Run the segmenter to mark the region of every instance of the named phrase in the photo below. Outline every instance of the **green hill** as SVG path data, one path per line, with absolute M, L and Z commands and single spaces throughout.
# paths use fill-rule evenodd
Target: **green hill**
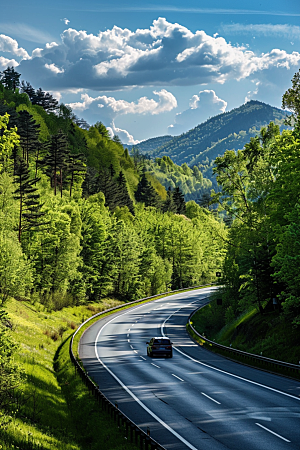
M 245 144 L 260 131 L 261 127 L 265 126 L 271 121 L 280 126 L 281 130 L 285 128 L 284 123 L 287 113 L 279 109 L 258 101 L 251 101 L 243 105 L 228 112 L 220 114 L 199 125 L 191 130 L 164 143 L 164 144 L 152 151 L 151 149 L 153 142 L 147 149 L 147 143 L 152 140 L 144 141 L 141 146 L 137 146 L 141 151 L 150 153 L 154 157 L 169 156 L 175 163 L 180 165 L 186 163 L 190 166 L 201 164 L 207 164 L 227 150 L 233 150 L 242 149 Z

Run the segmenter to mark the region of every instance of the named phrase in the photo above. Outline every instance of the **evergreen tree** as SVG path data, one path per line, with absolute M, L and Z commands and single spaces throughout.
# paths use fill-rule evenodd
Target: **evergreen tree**
M 16 166 L 14 183 L 16 184 L 17 188 L 14 193 L 15 194 L 14 198 L 19 200 L 19 216 L 18 237 L 20 242 L 21 240 L 22 231 L 34 229 L 44 224 L 40 219 L 45 214 L 41 211 L 40 196 L 36 187 L 34 186 L 39 179 L 30 179 L 28 167 L 24 159 L 20 158 L 17 162 Z
M 86 172 L 86 167 L 83 161 L 84 156 L 82 154 L 79 154 L 75 155 L 69 155 L 68 166 L 68 175 L 71 179 L 70 180 L 70 198 L 72 194 L 72 190 L 74 183 L 74 178 L 76 175 L 83 174 Z
M 105 197 L 105 206 L 109 207 L 109 209 L 113 211 L 119 204 L 119 186 L 111 176 L 108 170 L 100 170 L 96 183 L 96 192 L 102 192 Z
M 58 101 L 48 92 L 45 93 L 41 88 L 40 88 L 36 90 L 32 87 L 30 83 L 22 81 L 21 84 L 21 90 L 22 92 L 27 94 L 32 104 L 42 106 L 45 111 L 50 111 L 48 112 L 54 111 L 58 109 L 59 105 Z
M 18 133 L 20 137 L 20 144 L 22 148 L 23 152 L 23 157 L 28 163 L 29 157 L 29 153 L 38 153 L 38 134 L 40 125 L 36 123 L 32 116 L 25 110 L 19 112 L 18 129 Z
M 147 206 L 155 206 L 155 207 L 159 205 L 159 197 L 155 190 L 152 186 L 150 182 L 148 180 L 144 171 L 141 178 L 141 179 L 137 187 L 137 192 L 136 190 L 135 197 L 136 201 L 141 202 L 142 202 Z
M 9 67 L 6 68 L 1 74 L 0 82 L 3 84 L 6 89 L 11 90 L 15 92 L 18 87 L 20 86 L 20 82 L 19 79 L 21 75 L 15 71 L 13 66 Z
M 162 208 L 163 212 L 177 212 L 177 208 L 174 202 L 173 197 L 173 193 L 171 189 L 171 187 L 169 187 L 167 191 L 167 198 L 164 203 Z
M 63 179 L 64 171 L 67 171 L 67 165 L 69 158 L 69 153 L 68 142 L 66 137 L 64 133 L 60 130 L 57 135 L 52 135 L 47 145 L 48 153 L 43 160 L 41 164 L 45 166 L 47 175 L 51 178 L 51 185 L 54 189 L 55 196 L 57 192 L 57 185 L 60 184 L 61 195 L 62 195 Z
M 134 209 L 133 202 L 129 195 L 127 187 L 126 179 L 123 172 L 121 170 L 118 176 L 117 181 L 117 182 L 119 186 L 119 199 L 118 197 L 119 206 L 127 206 L 130 212 L 134 214 Z
M 176 213 L 181 214 L 185 214 L 186 210 L 186 206 L 184 198 L 184 196 L 179 188 L 180 187 L 176 187 L 173 192 L 172 198 L 173 196 L 173 201 L 176 207 Z

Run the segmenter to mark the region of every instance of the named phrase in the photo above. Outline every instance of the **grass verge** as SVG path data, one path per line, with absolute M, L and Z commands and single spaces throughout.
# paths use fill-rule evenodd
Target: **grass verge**
M 298 365 L 300 352 L 300 331 L 286 323 L 279 311 L 266 311 L 262 315 L 255 309 L 245 312 L 238 318 L 229 323 L 220 330 L 211 332 L 212 326 L 208 331 L 210 340 L 214 341 L 222 345 L 260 356 L 264 356 L 276 360 Z M 239 355 L 235 355 L 226 350 L 215 348 L 210 345 L 196 335 L 189 326 L 187 328 L 191 336 L 202 345 L 211 350 L 217 353 L 243 363 L 288 376 L 299 379 L 300 375 L 299 371 L 292 369 L 276 367 L 272 362 L 258 361 L 250 357 Z M 210 304 L 203 308 L 193 315 L 192 322 L 193 327 L 202 335 L 207 336 L 205 333 L 205 326 L 207 318 L 211 319 Z
M 69 341 L 75 329 L 87 318 L 99 312 L 124 303 L 111 299 L 104 299 L 99 303 L 65 308 L 60 311 L 49 312 L 42 305 L 11 299 L 7 303 L 5 308 L 9 315 L 13 328 L 13 338 L 19 345 L 19 351 L 16 357 L 17 362 L 23 367 L 27 378 L 22 387 L 14 392 L 15 400 L 14 408 L 6 411 L 6 424 L 0 428 L 0 450 L 18 449 L 27 450 L 43 449 L 48 450 L 82 450 L 103 448 L 113 450 L 127 450 L 136 448 L 131 444 L 127 443 L 122 433 L 106 413 L 102 412 L 99 406 L 91 396 L 79 377 L 75 376 L 75 370 L 69 358 Z M 81 332 L 76 339 L 80 340 Z M 154 299 L 166 296 L 165 294 Z M 91 326 L 91 321 L 86 326 Z M 125 304 L 125 308 L 131 307 Z
M 83 320 L 99 311 L 115 306 L 121 303 L 114 300 L 107 299 L 99 304 L 66 308 L 60 311 L 50 313 L 43 309 L 40 304 L 33 305 L 29 303 L 11 300 L 7 304 L 6 308 L 13 326 L 13 337 L 19 344 L 19 351 L 16 357 L 19 364 L 24 368 L 27 378 L 22 388 L 15 391 L 15 401 L 14 408 L 6 412 L 7 424 L 0 429 L 0 450 L 16 449 L 75 450 L 97 449 L 101 448 L 121 450 L 128 450 L 135 447 L 127 443 L 115 424 L 99 407 L 94 398 L 90 397 L 86 388 L 79 377 L 75 376 L 74 368 L 69 358 L 69 339 L 74 330 Z M 53 362 L 55 358 L 55 365 L 55 372 Z

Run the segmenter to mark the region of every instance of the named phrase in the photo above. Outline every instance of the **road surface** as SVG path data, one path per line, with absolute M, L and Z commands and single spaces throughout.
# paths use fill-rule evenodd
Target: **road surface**
M 151 436 L 167 449 L 218 450 L 230 449 L 243 450 L 263 450 L 300 449 L 300 382 L 241 365 L 207 351 L 192 341 L 186 331 L 186 325 L 189 314 L 195 309 L 206 302 L 214 288 L 206 288 L 170 296 L 111 315 L 93 324 L 82 336 L 79 349 L 80 358 L 89 374 L 99 386 L 101 391 L 143 430 L 150 429 Z M 152 337 L 163 335 L 170 337 L 174 345 L 173 359 L 147 357 L 146 342 Z

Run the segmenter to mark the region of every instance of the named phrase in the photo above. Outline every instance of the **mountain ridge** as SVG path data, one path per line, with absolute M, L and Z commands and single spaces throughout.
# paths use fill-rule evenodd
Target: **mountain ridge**
M 170 137 L 167 135 L 143 141 L 134 147 L 139 149 L 142 153 L 147 153 L 154 157 L 169 156 L 175 163 L 180 165 L 185 162 L 190 166 L 195 165 L 207 164 L 227 150 L 233 150 L 242 149 L 247 142 L 253 137 L 259 133 L 261 127 L 266 126 L 272 121 L 279 125 L 281 129 L 289 127 L 284 125 L 284 121 L 288 113 L 280 109 L 256 100 L 252 100 L 239 107 L 213 117 L 198 125 L 194 128 L 178 136 Z M 165 143 L 153 149 L 153 145 L 162 141 Z

